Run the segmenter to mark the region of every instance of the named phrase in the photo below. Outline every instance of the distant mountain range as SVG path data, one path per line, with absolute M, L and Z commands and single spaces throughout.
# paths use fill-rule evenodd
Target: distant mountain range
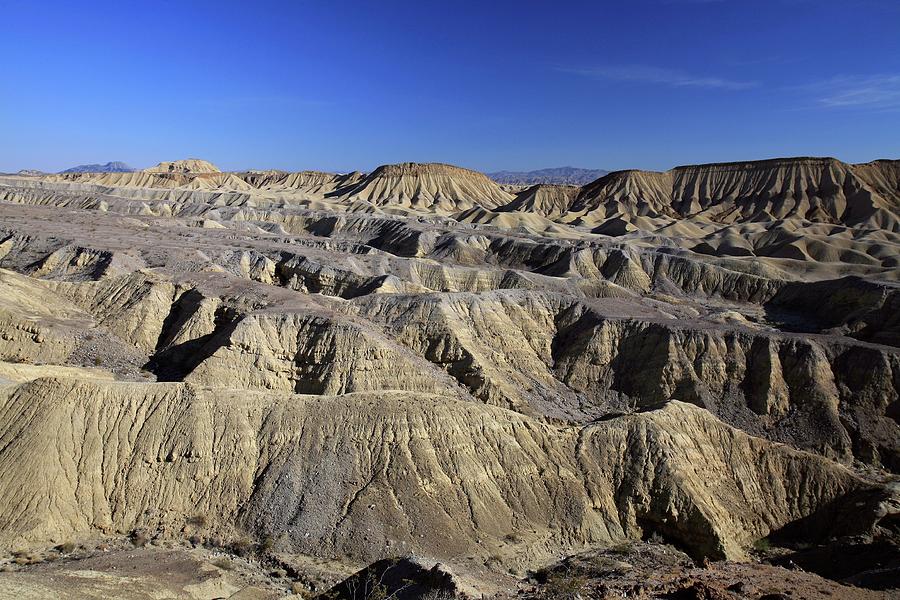
M 114 161 L 103 164 L 94 164 L 80 165 L 60 172 L 63 174 L 70 173 L 102 173 L 125 172 L 133 172 L 137 170 L 122 162 Z
M 587 169 L 571 167 L 559 167 L 520 172 L 514 171 L 501 171 L 487 174 L 488 177 L 501 184 L 531 185 L 540 183 L 555 184 L 583 185 L 591 182 L 609 173 L 609 171 L 598 169 Z

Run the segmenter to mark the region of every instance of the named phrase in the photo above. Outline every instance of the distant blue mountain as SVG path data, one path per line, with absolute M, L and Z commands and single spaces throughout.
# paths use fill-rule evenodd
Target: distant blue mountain
M 609 171 L 597 169 L 587 169 L 571 167 L 557 167 L 524 172 L 510 171 L 503 171 L 486 174 L 497 183 L 506 184 L 530 185 L 537 184 L 558 184 L 583 185 L 591 182 L 609 173 Z
M 63 173 L 102 173 L 125 172 L 133 172 L 137 170 L 122 162 L 115 161 L 104 164 L 96 164 L 80 165 L 60 172 Z

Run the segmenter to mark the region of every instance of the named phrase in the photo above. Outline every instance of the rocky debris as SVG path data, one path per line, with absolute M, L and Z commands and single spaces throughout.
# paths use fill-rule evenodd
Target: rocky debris
M 841 584 L 795 568 L 791 570 L 773 566 L 725 561 L 702 564 L 696 563 L 683 553 L 673 547 L 657 543 L 626 544 L 610 549 L 579 554 L 537 571 L 520 584 L 519 598 L 531 599 L 580 597 L 603 599 L 636 598 L 660 598 L 694 600 L 767 599 L 819 600 L 823 598 L 860 599 L 885 599 L 893 597 L 894 592 L 868 590 Z
M 431 565 L 410 557 L 384 559 L 373 563 L 326 591 L 318 597 L 329 600 L 357 600 L 361 598 L 376 598 L 389 597 L 401 600 L 409 600 L 421 598 L 431 598 L 449 600 L 459 597 L 468 597 L 463 594 L 460 585 L 446 568 L 438 563 Z
M 212 598 L 251 598 L 257 600 L 275 600 L 306 590 L 305 585 L 253 557 L 242 557 L 217 548 L 187 545 L 183 540 L 167 541 L 156 540 L 137 545 L 120 537 L 85 540 L 79 543 L 67 542 L 48 549 L 18 550 L 7 560 L 0 559 L 0 594 L 5 598 L 118 598 L 126 600 L 166 597 L 205 600 Z

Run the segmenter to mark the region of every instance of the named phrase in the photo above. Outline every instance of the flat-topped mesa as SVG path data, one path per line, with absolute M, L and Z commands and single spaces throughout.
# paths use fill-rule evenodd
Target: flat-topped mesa
M 815 222 L 849 225 L 877 226 L 892 229 L 897 228 L 897 216 L 890 214 L 889 205 L 856 174 L 852 166 L 833 158 L 802 157 L 737 163 L 722 163 L 679 167 L 670 171 L 673 177 L 672 207 L 682 216 L 705 213 L 711 220 L 722 222 L 764 221 L 791 218 L 800 218 Z
M 321 194 L 331 193 L 343 187 L 357 183 L 364 178 L 360 172 L 341 174 L 310 170 L 295 172 L 288 172 L 276 170 L 267 171 L 250 171 L 237 174 L 241 179 L 257 189 L 270 190 L 295 190 Z
M 183 159 L 181 160 L 160 162 L 158 165 L 144 170 L 147 173 L 219 173 L 222 171 L 210 162 L 200 159 Z
M 402 163 L 380 166 L 357 185 L 340 193 L 352 200 L 360 199 L 379 206 L 393 206 L 428 210 L 439 213 L 448 214 L 470 209 L 476 205 L 491 209 L 508 204 L 514 197 L 505 192 L 494 182 L 482 173 L 450 165 L 438 163 Z
M 676 167 L 664 173 L 631 170 L 612 173 L 584 187 L 571 210 L 594 220 L 618 216 L 666 216 L 674 218 L 696 217 L 722 223 L 753 222 L 798 218 L 813 222 L 900 230 L 900 218 L 897 214 L 900 195 L 900 170 L 892 160 L 853 166 L 833 158 L 798 157 L 744 162 L 716 163 Z
M 408 162 L 404 163 L 382 165 L 373 170 L 371 177 L 432 176 L 444 176 L 458 178 L 470 178 L 487 182 L 492 181 L 482 173 L 462 167 L 443 163 L 423 163 Z

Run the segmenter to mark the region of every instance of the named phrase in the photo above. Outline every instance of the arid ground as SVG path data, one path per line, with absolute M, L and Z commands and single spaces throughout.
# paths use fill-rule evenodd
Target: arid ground
M 0 598 L 276 598 L 296 594 L 353 600 L 420 597 L 627 598 L 890 598 L 900 591 L 900 160 L 849 165 L 831 157 L 685 166 L 665 172 L 617 171 L 582 186 L 498 184 L 481 173 L 443 164 L 387 164 L 368 174 L 264 171 L 223 173 L 207 161 L 182 159 L 139 172 L 1 176 L 0 190 Z

